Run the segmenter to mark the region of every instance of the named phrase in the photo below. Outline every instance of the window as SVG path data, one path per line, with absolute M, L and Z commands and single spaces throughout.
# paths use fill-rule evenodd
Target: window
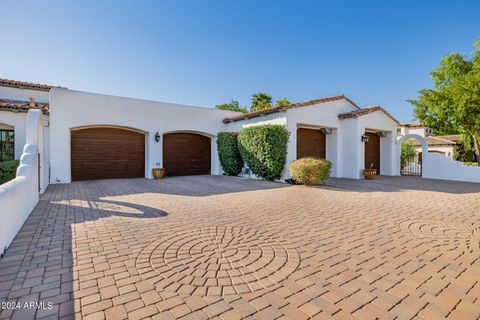
M 14 131 L 12 130 L 8 130 L 0 129 L 0 161 L 13 160 L 14 160 Z

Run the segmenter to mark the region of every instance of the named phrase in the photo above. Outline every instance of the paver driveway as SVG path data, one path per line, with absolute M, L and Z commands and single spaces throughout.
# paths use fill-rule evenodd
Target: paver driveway
M 480 315 L 480 185 L 424 180 L 417 178 L 381 178 L 375 181 L 331 180 L 327 188 L 311 188 L 224 177 L 199 176 L 173 178 L 157 181 L 140 179 L 94 181 L 50 186 L 5 255 L 0 261 L 0 301 L 53 303 L 51 308 L 2 309 L 0 317 L 22 319 L 47 317 L 131 319 L 150 317 L 158 319 L 309 319 L 412 319 L 432 319 L 448 317 L 454 319 L 477 319 Z

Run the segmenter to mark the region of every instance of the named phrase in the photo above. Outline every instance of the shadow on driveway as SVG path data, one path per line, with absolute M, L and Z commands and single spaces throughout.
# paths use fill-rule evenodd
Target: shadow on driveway
M 341 178 L 330 178 L 326 183 L 326 187 L 333 187 L 337 190 L 342 191 L 373 192 L 396 192 L 412 190 L 421 191 L 427 191 L 454 194 L 480 193 L 480 183 L 475 183 L 452 181 L 445 180 L 427 179 L 419 177 L 407 176 L 398 177 L 380 176 L 373 180 L 361 180 Z

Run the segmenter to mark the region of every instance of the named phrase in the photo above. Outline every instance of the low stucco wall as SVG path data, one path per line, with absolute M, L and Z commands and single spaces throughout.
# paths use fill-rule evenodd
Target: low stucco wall
M 38 157 L 38 149 L 34 144 L 29 144 L 24 146 L 24 151 L 20 160 L 20 165 L 17 170 L 16 178 L 0 186 L 0 251 L 2 254 L 9 245 L 39 200 L 37 175 Z
M 396 175 L 400 175 L 400 170 L 401 162 L 400 164 L 401 147 L 402 143 L 410 139 L 416 139 L 421 143 L 422 159 L 422 177 L 424 178 L 472 182 L 480 182 L 480 167 L 465 166 L 462 162 L 456 161 L 446 156 L 432 152 L 428 152 L 428 145 L 426 139 L 422 136 L 415 134 L 408 134 L 398 139 L 395 144 L 396 147 L 395 154 L 396 161 L 395 166 Z
M 30 110 L 27 115 L 26 122 L 26 141 L 20 161 L 20 165 L 17 169 L 16 178 L 0 186 L 0 253 L 3 254 L 4 250 L 8 247 L 23 224 L 39 200 L 39 189 L 44 190 L 47 186 L 42 178 L 44 174 L 41 171 L 39 177 L 39 163 L 45 162 L 43 143 L 43 126 L 42 115 L 39 110 Z
M 472 166 L 465 166 L 462 162 L 456 161 L 443 155 L 430 152 L 422 156 L 422 177 L 426 178 L 472 182 L 480 182 L 480 167 Z

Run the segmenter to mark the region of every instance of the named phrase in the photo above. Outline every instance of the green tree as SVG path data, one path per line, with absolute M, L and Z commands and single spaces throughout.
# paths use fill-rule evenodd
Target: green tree
M 234 100 L 231 100 L 231 102 L 218 105 L 215 106 L 216 109 L 233 111 L 245 113 L 247 112 L 247 109 L 244 107 L 240 107 L 239 102 Z
M 278 107 L 285 106 L 291 104 L 291 103 L 287 98 L 283 98 L 283 99 L 276 100 L 276 106 Z
M 250 111 L 255 111 L 273 107 L 272 104 L 272 97 L 265 93 L 258 93 L 252 95 Z
M 415 156 L 415 149 L 412 143 L 408 141 L 406 141 L 402 143 L 401 148 L 401 162 L 403 163 L 411 159 Z
M 460 133 L 461 137 L 466 152 L 474 150 L 477 160 L 480 160 L 480 46 L 480 41 L 475 44 L 476 49 L 470 58 L 458 53 L 455 53 L 445 56 L 442 60 L 439 67 L 434 70 L 431 74 L 433 81 L 434 89 L 424 89 L 420 91 L 417 100 L 408 100 L 414 107 L 414 111 L 416 118 L 439 134 Z

